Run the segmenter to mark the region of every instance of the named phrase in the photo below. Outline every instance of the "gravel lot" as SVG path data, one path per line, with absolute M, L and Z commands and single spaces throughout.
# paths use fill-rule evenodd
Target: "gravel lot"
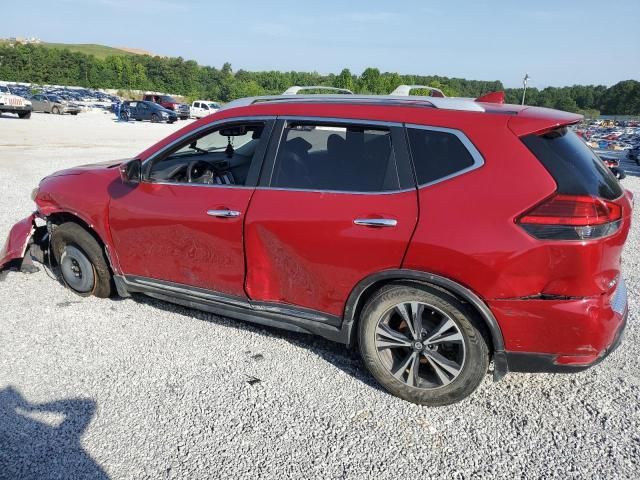
M 640 283 L 638 209 L 623 265 L 630 294 L 630 317 L 625 339 L 619 350 L 597 368 L 573 376 L 511 374 L 495 385 L 488 376 L 474 396 L 455 406 L 432 409 L 419 407 L 390 396 L 378 388 L 355 354 L 321 339 L 267 329 L 141 297 L 119 301 L 78 298 L 41 272 L 31 275 L 10 273 L 0 288 L 0 479 L 94 478 L 130 479 L 187 478 L 409 478 L 419 475 L 429 478 L 638 478 L 640 470 L 640 338 L 638 294 Z M 79 164 L 130 156 L 181 126 L 143 123 L 117 124 L 107 115 L 94 113 L 71 117 L 36 114 L 29 121 L 0 117 L 0 242 L 13 224 L 33 210 L 29 194 L 43 176 L 55 170 Z M 640 169 L 624 164 L 631 172 L 623 184 L 640 196 Z

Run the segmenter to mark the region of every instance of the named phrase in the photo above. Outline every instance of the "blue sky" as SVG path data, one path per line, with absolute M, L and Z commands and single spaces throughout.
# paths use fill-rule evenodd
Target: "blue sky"
M 46 41 L 70 43 L 94 43 L 145 49 L 159 54 L 194 59 L 203 64 L 218 66 L 229 60 L 234 69 L 263 70 L 268 69 L 317 71 L 321 73 L 338 72 L 345 67 L 357 74 L 371 65 L 383 71 L 451 76 L 482 80 L 500 80 L 508 87 L 519 86 L 525 71 L 532 77 L 530 85 L 539 87 L 578 84 L 612 84 L 625 79 L 640 79 L 640 0 L 597 1 L 593 0 L 536 1 L 498 0 L 399 1 L 393 2 L 329 0 L 311 2 L 299 1 L 113 0 L 31 0 L 23 3 L 12 2 L 3 8 L 0 36 L 37 36 Z

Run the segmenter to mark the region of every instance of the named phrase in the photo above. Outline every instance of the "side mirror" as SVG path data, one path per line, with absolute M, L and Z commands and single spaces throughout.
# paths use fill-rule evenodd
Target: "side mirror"
M 119 169 L 121 180 L 126 184 L 138 184 L 141 180 L 141 161 L 138 159 L 134 159 L 120 165 Z

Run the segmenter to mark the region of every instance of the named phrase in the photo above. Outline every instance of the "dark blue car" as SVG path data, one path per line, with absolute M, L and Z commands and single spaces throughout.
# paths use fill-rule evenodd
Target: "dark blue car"
M 123 120 L 134 119 L 138 121 L 148 120 L 154 123 L 162 122 L 173 123 L 178 119 L 176 113 L 161 106 L 153 102 L 147 101 L 126 101 L 122 103 L 121 112 L 121 117 Z

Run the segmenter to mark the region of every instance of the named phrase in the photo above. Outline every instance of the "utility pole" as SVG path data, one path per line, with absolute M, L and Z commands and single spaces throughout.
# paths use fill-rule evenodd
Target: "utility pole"
M 528 73 L 526 73 L 523 79 L 523 88 L 522 105 L 526 104 L 525 103 L 525 99 L 527 86 L 528 81 L 530 77 L 529 77 Z

